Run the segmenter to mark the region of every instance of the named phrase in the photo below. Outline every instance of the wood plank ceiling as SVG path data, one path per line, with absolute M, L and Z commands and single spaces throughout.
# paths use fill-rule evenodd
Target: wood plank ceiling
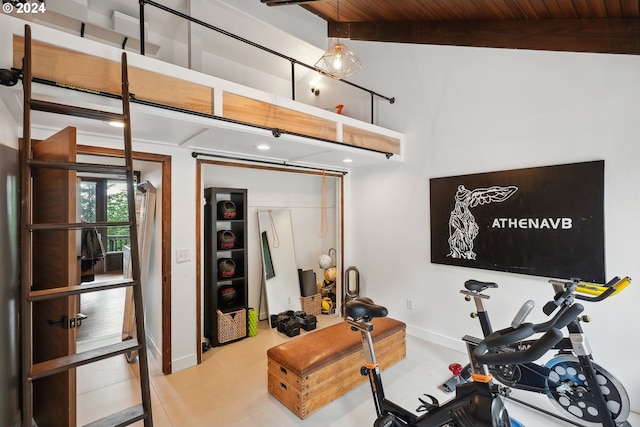
M 328 36 L 357 40 L 522 49 L 627 54 L 640 54 L 640 0 L 339 0 L 339 20 L 336 0 L 260 0 L 268 5 L 297 4 L 328 22 Z

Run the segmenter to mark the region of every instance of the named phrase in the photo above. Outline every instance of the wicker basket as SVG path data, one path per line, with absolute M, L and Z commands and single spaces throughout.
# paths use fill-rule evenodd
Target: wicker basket
M 309 315 L 313 315 L 317 316 L 321 314 L 321 301 L 322 299 L 320 293 L 306 297 L 301 297 L 301 301 L 302 311 L 306 312 Z
M 217 312 L 218 318 L 218 343 L 224 343 L 245 337 L 247 332 L 246 322 L 247 316 L 245 308 L 227 313 L 219 311 Z

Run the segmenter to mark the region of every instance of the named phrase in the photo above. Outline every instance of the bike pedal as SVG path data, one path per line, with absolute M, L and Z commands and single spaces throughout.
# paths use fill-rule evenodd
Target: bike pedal
M 427 402 L 420 397 L 417 399 L 419 400 L 421 404 L 416 410 L 416 412 L 427 412 L 431 410 L 439 407 L 439 403 L 437 399 L 433 396 L 426 394 L 423 395 L 427 397 L 431 400 L 431 402 Z
M 390 414 L 386 415 L 382 415 L 378 417 L 375 421 L 373 426 L 376 427 L 393 427 L 396 425 L 394 416 Z
M 508 387 L 496 384 L 494 384 L 494 386 L 491 391 L 501 396 L 507 397 L 507 399 L 510 395 L 512 390 Z

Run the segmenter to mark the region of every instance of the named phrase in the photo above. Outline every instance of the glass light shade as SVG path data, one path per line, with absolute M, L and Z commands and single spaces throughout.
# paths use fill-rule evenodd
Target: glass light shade
M 358 58 L 348 47 L 339 41 L 335 41 L 315 64 L 316 68 L 335 78 L 341 79 L 352 75 L 359 71 L 362 67 Z

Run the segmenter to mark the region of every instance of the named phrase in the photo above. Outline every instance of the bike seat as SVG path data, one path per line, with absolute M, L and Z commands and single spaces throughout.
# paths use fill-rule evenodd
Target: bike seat
M 375 318 L 384 317 L 388 316 L 388 311 L 386 307 L 374 303 L 371 299 L 364 297 L 360 297 L 346 302 L 345 307 L 346 315 L 354 320 L 364 318 L 367 320 Z
M 497 288 L 499 284 L 492 282 L 484 282 L 472 279 L 465 281 L 464 285 L 467 290 L 476 292 L 480 292 L 488 288 Z

